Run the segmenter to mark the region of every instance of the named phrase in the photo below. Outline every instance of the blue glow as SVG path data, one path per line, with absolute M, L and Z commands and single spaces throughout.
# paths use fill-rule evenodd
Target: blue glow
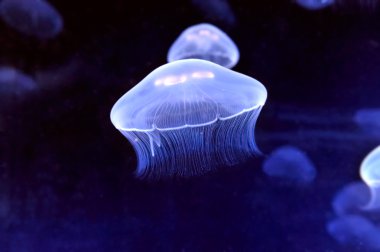
M 379 251 L 380 249 L 380 229 L 371 222 L 365 218 L 359 215 L 347 215 L 338 218 L 332 221 L 327 224 L 327 232 L 338 242 L 343 245 L 355 245 L 360 244 L 361 249 L 360 251 L 374 250 Z
M 10 67 L 0 67 L 0 96 L 8 96 L 13 95 L 20 96 L 25 93 L 31 91 L 36 90 L 37 86 L 34 80 L 30 77 L 18 70 L 14 68 Z
M 297 3 L 301 6 L 307 9 L 312 10 L 317 10 L 325 8 L 335 3 L 335 0 L 296 0 Z
M 362 179 L 369 187 L 371 191 L 371 198 L 366 208 L 369 209 L 380 209 L 380 145 L 378 147 L 371 151 L 365 158 L 362 162 L 360 169 L 360 175 Z
M 54 37 L 62 30 L 63 22 L 59 13 L 47 2 L 43 0 L 3 0 L 0 4 L 0 15 L 6 24 L 20 32 L 29 35 L 42 39 L 46 39 Z
M 288 180 L 301 183 L 308 183 L 312 182 L 315 178 L 317 173 L 314 165 L 309 158 L 304 152 L 297 148 L 292 146 L 282 146 L 272 152 L 268 158 L 264 162 L 263 167 L 263 171 L 268 175 L 274 177 L 282 178 Z
M 364 206 L 369 202 L 370 198 L 370 191 L 367 185 L 361 182 L 355 182 L 347 185 L 336 194 L 333 200 L 332 205 L 335 212 L 338 216 L 349 214 L 358 213 L 362 212 Z
M 356 112 L 353 119 L 355 123 L 363 129 L 367 133 L 380 136 L 380 109 L 378 108 L 364 108 L 366 109 L 361 109 Z
M 204 23 L 192 26 L 183 31 L 173 44 L 169 50 L 167 58 L 167 62 L 171 62 L 182 59 L 191 59 L 189 58 L 207 60 L 228 68 L 234 67 L 237 63 L 239 59 L 239 50 L 235 44 L 228 36 L 228 35 L 218 28 L 210 24 Z
M 111 110 L 111 121 L 132 144 L 137 152 L 138 160 L 137 175 L 144 177 L 179 176 L 190 176 L 204 173 L 220 165 L 232 165 L 248 156 L 258 152 L 254 139 L 254 126 L 261 109 L 265 103 L 267 96 L 266 88 L 257 80 L 207 61 L 194 59 L 176 61 L 162 66 L 156 69 L 118 100 Z

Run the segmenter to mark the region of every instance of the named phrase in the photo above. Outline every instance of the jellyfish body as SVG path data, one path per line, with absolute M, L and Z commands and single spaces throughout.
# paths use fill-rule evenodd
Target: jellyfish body
M 354 116 L 353 121 L 359 126 L 367 133 L 371 134 L 372 135 L 380 136 L 380 109 L 378 108 L 365 108 L 357 111 Z
M 319 10 L 327 7 L 335 3 L 335 0 L 296 0 L 297 4 L 301 6 L 306 9 L 311 10 Z
M 365 208 L 368 209 L 380 209 L 380 145 L 378 147 L 371 151 L 364 159 L 361 164 L 360 171 L 360 175 L 363 181 L 367 184 L 370 189 L 371 193 L 371 197 L 369 202 Z
M 11 67 L 4 66 L 0 68 L 0 97 L 9 96 L 20 96 L 28 92 L 35 90 L 37 86 L 36 82 L 29 76 L 16 69 Z
M 62 30 L 63 22 L 59 13 L 49 3 L 44 0 L 3 0 L 0 4 L 0 15 L 6 24 L 18 31 L 24 34 L 36 37 L 42 39 L 46 39 L 54 37 Z
M 228 68 L 231 68 L 236 65 L 239 59 L 239 50 L 235 44 L 228 36 L 228 35 L 215 26 L 205 23 L 192 26 L 183 31 L 173 44 L 169 50 L 167 58 L 167 62 L 171 62 L 182 59 L 200 59 L 207 60 Z
M 354 182 L 347 185 L 336 194 L 332 202 L 332 206 L 336 215 L 341 216 L 351 214 L 361 213 L 363 209 L 370 199 L 370 193 L 369 189 L 367 185 L 361 182 Z
M 328 223 L 326 228 L 328 233 L 338 242 L 343 245 L 355 245 L 360 244 L 362 249 L 369 250 L 380 251 L 380 228 L 376 226 L 369 220 L 359 215 L 345 215 L 333 220 Z
M 315 179 L 316 175 L 316 169 L 313 163 L 305 153 L 299 149 L 293 146 L 282 146 L 272 152 L 268 158 L 264 162 L 263 166 L 263 170 L 268 176 L 280 178 L 291 182 L 302 183 L 310 183 Z
M 198 175 L 214 169 L 221 165 L 232 165 L 252 154 L 258 153 L 254 138 L 254 126 L 260 111 L 266 100 L 267 94 L 265 87 L 259 82 L 254 79 L 207 61 L 194 59 L 176 61 L 162 66 L 156 69 L 118 100 L 111 110 L 111 120 L 114 125 L 133 145 L 138 157 L 137 177 L 187 176 Z

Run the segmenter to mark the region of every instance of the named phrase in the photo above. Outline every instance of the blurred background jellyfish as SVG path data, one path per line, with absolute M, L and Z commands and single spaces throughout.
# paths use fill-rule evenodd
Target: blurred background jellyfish
M 296 0 L 296 3 L 302 7 L 309 10 L 319 10 L 325 8 L 334 4 L 335 2 L 335 0 Z
M 379 136 L 380 138 L 380 108 L 364 108 L 357 111 L 356 112 L 353 118 L 353 121 L 362 129 L 367 133 L 372 135 L 375 136 Z
M 329 222 L 326 227 L 328 233 L 338 242 L 343 245 L 353 245 L 360 244 L 360 249 L 356 251 L 380 251 L 380 228 L 364 217 L 357 215 L 344 215 L 346 216 L 339 217 Z
M 354 182 L 347 185 L 340 190 L 335 196 L 332 202 L 332 206 L 336 215 L 341 216 L 349 214 L 360 213 L 362 212 L 364 206 L 369 202 L 370 198 L 370 192 L 368 186 L 362 182 Z
M 314 165 L 305 152 L 293 146 L 282 146 L 272 152 L 267 159 L 263 162 L 263 170 L 268 176 L 280 178 L 289 181 L 299 183 L 308 183 L 312 182 L 315 178 L 317 173 Z
M 27 35 L 36 37 L 40 39 L 47 39 L 52 38 L 59 34 L 63 27 L 63 20 L 59 13 L 47 2 L 43 0 L 4 0 L 0 2 L 0 15 L 4 22 L 11 27 L 20 32 Z
M 369 203 L 364 208 L 369 210 L 376 209 L 376 210 L 380 209 L 380 146 L 379 146 L 373 150 L 366 156 L 361 165 L 360 170 L 360 175 L 363 181 L 367 184 L 370 189 L 371 193 L 371 197 Z
M 228 68 L 234 67 L 237 63 L 239 59 L 239 51 L 237 47 L 227 34 L 215 26 L 207 23 L 204 23 L 192 26 L 183 31 L 170 48 L 167 57 L 167 61 L 171 62 L 182 59 L 191 59 L 189 58 L 207 60 Z
M 189 59 L 172 62 L 157 68 L 133 88 L 120 98 L 113 107 L 110 116 L 113 124 L 133 145 L 138 158 L 137 176 L 154 178 L 166 176 L 190 176 L 202 174 L 222 165 L 232 165 L 251 156 L 259 153 L 254 138 L 254 127 L 258 116 L 267 98 L 267 91 L 261 83 L 252 78 L 207 61 L 195 59 Z
M 206 18 L 210 18 L 212 20 L 224 23 L 224 24 L 232 26 L 236 23 L 236 16 L 233 11 L 228 1 L 229 0 L 192 0 L 193 4 L 204 14 Z
M 9 97 L 20 96 L 24 94 L 32 91 L 37 88 L 37 84 L 32 78 L 18 70 L 14 68 L 6 66 L 2 66 L 0 69 L 0 98 Z

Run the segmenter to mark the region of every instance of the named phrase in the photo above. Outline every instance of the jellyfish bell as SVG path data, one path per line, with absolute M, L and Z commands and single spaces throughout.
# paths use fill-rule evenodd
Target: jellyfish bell
M 15 68 L 7 66 L 0 66 L 0 97 L 3 98 L 6 96 L 21 96 L 25 94 L 36 90 L 37 86 L 36 82 L 29 76 L 25 74 L 19 70 Z
M 339 243 L 343 245 L 355 245 L 360 244 L 360 251 L 380 251 L 380 228 L 368 219 L 359 215 L 351 214 L 342 216 L 341 216 L 327 223 L 326 228 L 329 235 L 333 238 Z
M 39 38 L 40 39 L 48 39 L 54 37 L 60 33 L 63 27 L 63 21 L 61 16 L 54 7 L 44 0 L 4 0 L 0 2 L 0 15 L 6 24 L 13 28 L 21 33 Z
M 202 174 L 222 165 L 232 165 L 251 156 L 259 153 L 254 140 L 254 126 L 261 109 L 265 103 L 267 95 L 265 87 L 257 80 L 207 61 L 194 59 L 176 61 L 164 65 L 156 69 L 118 100 L 112 108 L 110 117 L 113 124 L 133 145 L 138 157 L 137 176 L 144 177 L 190 176 Z
M 334 4 L 336 0 L 296 0 L 296 3 L 300 6 L 306 9 L 311 10 L 318 10 L 323 9 L 329 6 Z
M 192 26 L 183 31 L 170 48 L 167 57 L 167 61 L 171 62 L 182 59 L 200 59 L 207 60 L 228 68 L 234 67 L 237 63 L 239 59 L 239 50 L 235 44 L 228 35 L 214 25 L 204 23 Z
M 306 184 L 310 183 L 315 179 L 317 172 L 315 166 L 305 152 L 301 150 L 294 146 L 289 145 L 285 145 L 278 148 L 271 153 L 268 158 L 264 161 L 262 170 L 269 176 L 282 179 L 283 181 L 292 182 L 299 184 Z
M 343 216 L 349 214 L 363 214 L 363 209 L 369 201 L 371 196 L 370 190 L 366 184 L 360 181 L 361 182 L 353 182 L 346 185 L 340 190 L 337 192 L 332 201 L 332 206 L 336 215 Z
M 370 189 L 371 193 L 371 198 L 369 202 L 364 208 L 370 210 L 374 209 L 379 210 L 380 208 L 380 145 L 378 147 L 371 151 L 364 159 L 361 164 L 360 171 L 360 175 L 362 179 L 367 185 Z

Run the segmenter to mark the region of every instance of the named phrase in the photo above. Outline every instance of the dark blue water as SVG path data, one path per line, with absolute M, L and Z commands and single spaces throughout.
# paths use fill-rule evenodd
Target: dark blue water
M 0 62 L 22 70 L 37 82 L 37 91 L 21 95 L 2 96 L 0 103 L 0 252 L 124 251 L 372 251 L 360 242 L 346 245 L 338 242 L 326 232 L 326 224 L 335 217 L 331 204 L 334 195 L 346 184 L 359 179 L 359 166 L 365 155 L 380 143 L 380 137 L 368 133 L 352 121 L 355 111 L 364 107 L 380 107 L 380 9 L 364 9 L 341 5 L 313 12 L 302 9 L 290 1 L 229 1 L 235 18 L 220 18 L 220 14 L 209 14 L 189 1 L 160 2 L 156 1 L 49 1 L 63 17 L 64 29 L 54 38 L 44 39 L 21 33 L 0 21 Z M 228 33 L 240 49 L 241 58 L 234 70 L 259 79 L 268 89 L 268 99 L 256 124 L 256 140 L 264 155 L 234 166 L 198 177 L 183 179 L 169 179 L 152 182 L 136 179 L 133 173 L 136 166 L 136 158 L 132 146 L 113 126 L 108 118 L 110 110 L 116 100 L 158 66 L 166 63 L 166 54 L 171 44 L 183 29 L 200 22 L 211 22 Z M 315 182 L 301 187 L 268 177 L 261 169 L 263 161 L 275 149 L 284 144 L 296 146 L 306 152 L 318 171 Z

